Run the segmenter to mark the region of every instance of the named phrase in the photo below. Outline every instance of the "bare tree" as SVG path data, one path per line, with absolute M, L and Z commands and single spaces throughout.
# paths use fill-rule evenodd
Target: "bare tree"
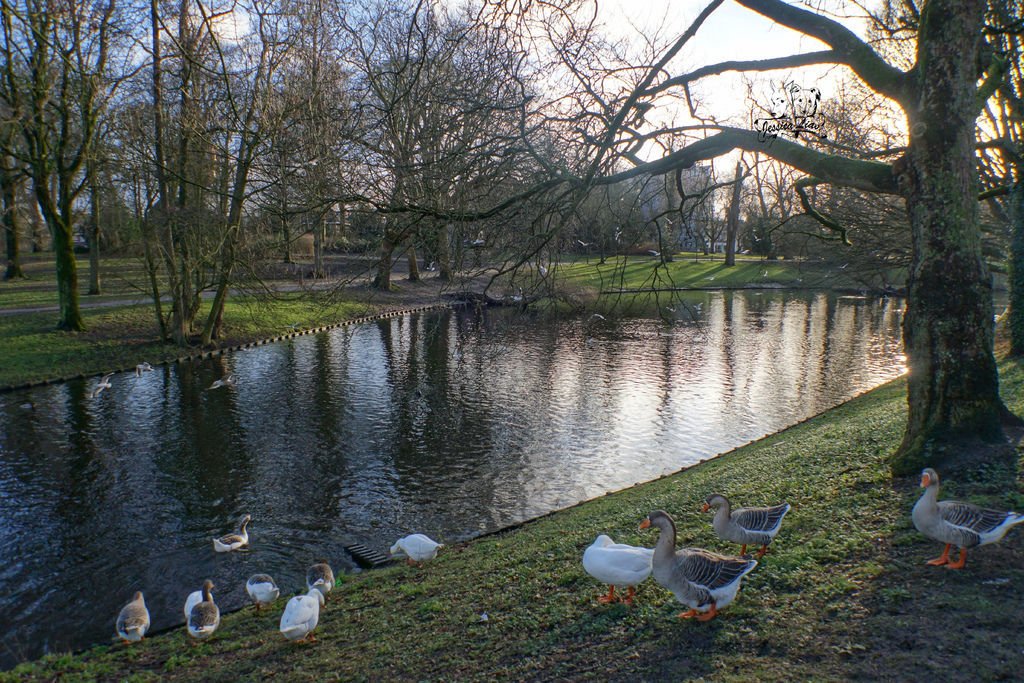
M 80 330 L 85 326 L 80 313 L 77 266 L 73 251 L 75 203 L 86 186 L 81 175 L 95 143 L 99 117 L 118 82 L 108 71 L 117 14 L 114 0 L 98 3 L 79 1 L 55 3 L 44 0 L 0 0 L 3 51 L 0 99 L 12 114 L 24 143 L 17 148 L 24 157 L 37 202 L 51 234 L 56 263 L 60 308 L 59 329 Z

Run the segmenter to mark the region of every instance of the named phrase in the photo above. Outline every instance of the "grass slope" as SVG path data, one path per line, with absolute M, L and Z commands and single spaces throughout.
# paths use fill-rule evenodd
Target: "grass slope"
M 0 680 L 157 680 L 204 681 L 265 680 L 667 680 L 987 680 L 1018 677 L 1024 664 L 1019 617 L 1024 601 L 1024 534 L 1019 530 L 1003 543 L 973 552 L 964 571 L 955 572 L 922 564 L 942 549 L 913 530 L 908 513 L 919 493 L 915 482 L 891 480 L 885 460 L 897 445 L 904 424 L 905 384 L 898 380 L 809 421 L 681 473 L 570 508 L 509 531 L 443 549 L 437 560 L 421 569 L 402 565 L 352 576 L 334 592 L 321 618 L 317 644 L 288 644 L 275 630 L 285 600 L 261 615 L 247 609 L 227 617 L 212 641 L 190 647 L 183 629 L 130 646 L 98 646 L 80 655 L 52 655 L 0 675 Z M 637 525 L 651 509 L 666 509 L 676 518 L 681 543 L 735 553 L 712 535 L 709 516 L 697 512 L 705 494 L 720 491 L 742 505 L 789 501 L 794 506 L 768 556 L 746 581 L 737 601 L 708 624 L 677 620 L 680 604 L 652 580 L 639 587 L 635 607 L 598 605 L 595 598 L 605 590 L 582 571 L 582 550 L 604 531 L 620 542 L 653 545 L 656 532 L 638 532 Z M 1024 507 L 1020 480 L 1015 491 L 998 490 L 981 477 L 975 482 L 944 482 L 944 495 L 1002 507 Z M 1015 363 L 1003 363 L 1005 398 L 1015 412 L 1024 409 L 1024 370 Z
M 170 361 L 191 351 L 157 340 L 157 325 L 151 304 L 82 310 L 87 330 L 76 333 L 54 330 L 55 313 L 34 313 L 0 318 L 3 331 L 0 335 L 0 355 L 5 361 L 0 366 L 0 387 L 65 376 L 97 374 L 146 361 L 154 364 Z M 302 320 L 302 329 L 367 314 L 367 305 L 353 302 L 333 304 L 327 307 L 299 294 L 283 295 L 272 301 L 258 301 L 237 297 L 229 299 L 225 307 L 225 337 L 218 342 L 224 347 L 284 334 L 292 323 Z M 207 309 L 205 304 L 200 319 Z

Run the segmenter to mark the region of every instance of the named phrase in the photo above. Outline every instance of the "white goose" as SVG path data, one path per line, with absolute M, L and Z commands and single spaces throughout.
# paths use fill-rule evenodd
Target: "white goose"
M 320 607 L 324 604 L 324 594 L 316 588 L 311 588 L 307 594 L 295 596 L 289 600 L 281 617 L 279 631 L 289 640 L 295 641 L 307 639 L 315 640 L 313 632 L 318 623 Z
M 247 514 L 242 518 L 238 533 L 224 535 L 224 536 L 213 539 L 214 548 L 216 552 L 230 552 L 249 545 L 249 537 L 247 529 L 247 525 L 251 520 L 251 516 Z
M 400 538 L 390 549 L 391 555 L 395 557 L 406 557 L 407 563 L 411 565 L 415 562 L 421 563 L 435 558 L 438 551 L 444 544 L 435 542 L 426 535 L 417 533 Z
M 648 578 L 652 570 L 653 549 L 614 543 L 609 536 L 602 534 L 584 552 L 582 562 L 587 573 L 603 583 L 609 585 L 608 595 L 597 598 L 602 603 L 609 603 L 616 600 L 615 591 L 616 586 L 628 588 L 628 592 L 623 601 L 631 605 L 635 591 L 635 587 Z
M 247 593 L 254 603 L 258 612 L 262 606 L 271 604 L 279 597 L 280 591 L 274 580 L 271 576 L 264 574 L 254 574 L 247 580 L 246 587 Z
M 187 627 L 189 635 L 197 639 L 204 639 L 213 635 L 220 623 L 220 611 L 213 599 L 211 591 L 213 587 L 212 581 L 205 580 L 202 590 L 202 601 L 195 605 L 190 612 Z
M 912 519 L 915 526 L 920 532 L 933 539 L 946 544 L 940 557 L 927 561 L 928 565 L 939 566 L 945 565 L 948 569 L 961 569 L 966 561 L 967 549 L 996 542 L 1002 539 L 1011 528 L 1024 522 L 1024 515 L 1009 511 L 1000 511 L 984 508 L 968 503 L 956 501 L 938 501 L 939 477 L 933 468 L 927 468 L 922 471 L 920 486 L 926 489 L 912 510 Z M 949 559 L 950 550 L 954 544 L 960 548 L 959 558 L 951 563 Z
M 143 373 L 152 371 L 153 369 L 152 365 L 147 362 L 143 362 L 135 365 L 135 373 L 136 377 L 140 377 Z
M 707 621 L 716 616 L 718 609 L 726 606 L 734 600 L 738 592 L 741 579 L 758 565 L 757 560 L 723 556 L 698 548 L 686 548 L 675 551 L 676 531 L 672 518 L 662 510 L 652 511 L 640 525 L 640 530 L 655 526 L 660 531 L 652 562 L 652 574 L 658 583 L 673 592 L 678 601 L 691 608 L 679 614 L 679 618 L 691 618 L 696 616 L 699 621 Z
M 150 625 L 150 616 L 142 592 L 136 591 L 131 602 L 125 605 L 120 612 L 116 621 L 116 632 L 125 643 L 141 641 Z

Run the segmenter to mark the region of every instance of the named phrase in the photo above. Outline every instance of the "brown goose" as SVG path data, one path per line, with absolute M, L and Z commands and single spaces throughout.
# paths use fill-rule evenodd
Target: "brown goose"
M 948 569 L 961 569 L 966 561 L 967 549 L 999 541 L 1015 525 L 1024 523 L 1024 515 L 1009 511 L 997 511 L 958 501 L 938 501 L 939 477 L 933 468 L 927 468 L 922 471 L 920 486 L 926 489 L 912 510 L 912 519 L 916 528 L 927 537 L 945 543 L 945 547 L 940 557 L 928 561 L 927 564 L 937 566 L 945 565 Z M 950 550 L 954 544 L 960 548 L 959 558 L 951 563 L 949 559 Z
M 696 616 L 699 621 L 708 621 L 716 615 L 719 608 L 727 606 L 734 600 L 738 592 L 741 579 L 758 565 L 757 560 L 723 556 L 698 548 L 686 548 L 675 551 L 676 531 L 672 518 L 665 511 L 655 510 L 640 524 L 640 530 L 654 526 L 659 529 L 659 537 L 654 552 L 652 565 L 654 578 L 659 584 L 673 592 L 679 602 L 691 607 L 688 611 L 678 614 L 679 618 L 690 618 Z
M 211 591 L 214 586 L 211 580 L 205 580 L 202 590 L 202 601 L 195 605 L 191 610 L 187 625 L 189 635 L 197 639 L 209 638 L 218 628 L 220 621 L 220 611 L 213 599 Z
M 248 546 L 249 542 L 249 536 L 247 530 L 247 526 L 251 519 L 251 515 L 247 514 L 242 518 L 238 533 L 224 535 L 219 538 L 214 538 L 213 541 L 214 548 L 216 552 L 230 552 Z
M 116 621 L 116 630 L 119 637 L 126 643 L 140 641 L 144 636 L 150 625 L 150 616 L 142 592 L 138 591 L 134 593 L 133 599 L 122 608 Z
M 724 495 L 715 493 L 706 497 L 702 510 L 706 512 L 714 507 L 715 511 L 712 523 L 715 532 L 721 539 L 742 544 L 740 555 L 745 554 L 747 545 L 761 545 L 756 558 L 761 559 L 767 551 L 769 545 L 779 530 L 785 514 L 792 508 L 786 503 L 769 507 L 749 507 L 732 510 L 730 502 Z
M 330 593 L 335 584 L 335 577 L 332 569 L 326 560 L 320 560 L 319 562 L 310 566 L 307 571 L 306 580 L 307 590 L 317 589 L 326 598 L 328 593 Z

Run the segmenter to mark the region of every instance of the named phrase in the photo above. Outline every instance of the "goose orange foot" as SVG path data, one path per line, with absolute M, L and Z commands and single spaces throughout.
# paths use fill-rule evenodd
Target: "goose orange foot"
M 682 619 L 687 619 L 692 618 L 698 615 L 700 613 L 695 609 L 691 609 L 685 612 L 680 612 L 676 617 Z
M 628 589 L 627 595 L 623 601 L 632 608 L 633 603 L 633 599 L 636 591 L 634 587 L 630 586 Z
M 602 604 L 607 604 L 615 601 L 616 598 L 613 585 L 609 587 L 609 591 L 607 595 L 601 596 L 598 598 L 598 602 Z
M 945 565 L 949 563 L 949 555 L 951 547 L 951 544 L 946 544 L 942 554 L 937 558 L 927 561 L 926 564 L 933 566 L 940 566 Z
M 954 562 L 946 564 L 946 569 L 961 569 L 965 566 L 967 551 L 961 547 L 960 552 L 958 559 Z
M 715 603 L 712 603 L 711 608 L 709 611 L 697 617 L 697 621 L 705 622 L 709 621 L 717 615 L 717 607 Z
M 760 559 L 764 557 L 764 556 L 768 551 L 768 546 L 764 545 L 757 553 L 756 555 L 757 559 Z

